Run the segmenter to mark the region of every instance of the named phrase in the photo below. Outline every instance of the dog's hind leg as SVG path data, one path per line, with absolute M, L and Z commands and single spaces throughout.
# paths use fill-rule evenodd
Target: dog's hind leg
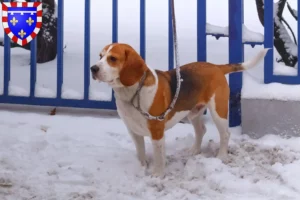
M 196 155 L 201 153 L 201 145 L 203 137 L 206 132 L 206 128 L 204 123 L 203 122 L 203 114 L 206 108 L 204 105 L 200 107 L 197 107 L 197 106 L 191 110 L 191 115 L 189 114 L 188 118 L 189 120 L 192 124 L 194 129 L 195 135 L 195 139 L 194 143 L 192 147 L 189 151 L 191 155 Z
M 220 137 L 220 146 L 219 151 L 217 155 L 217 157 L 223 161 L 226 161 L 228 153 L 228 146 L 230 135 L 229 129 L 228 126 L 228 106 L 229 92 L 229 88 L 226 84 L 226 86 L 217 88 L 215 94 L 211 99 L 208 104 L 208 107 L 210 111 L 212 117 L 218 130 Z

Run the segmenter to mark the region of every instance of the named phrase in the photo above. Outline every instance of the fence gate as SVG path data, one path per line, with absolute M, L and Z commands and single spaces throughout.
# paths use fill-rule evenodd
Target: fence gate
M 36 38 L 31 43 L 31 50 L 30 59 L 31 63 L 30 72 L 30 95 L 27 97 L 9 95 L 10 68 L 11 66 L 10 62 L 11 54 L 9 37 L 5 34 L 4 61 L 4 91 L 0 98 L 0 103 L 21 104 L 48 106 L 112 109 L 116 109 L 114 98 L 110 101 L 98 101 L 89 99 L 90 71 L 90 0 L 85 0 L 84 41 L 84 97 L 82 100 L 64 99 L 61 97 L 63 80 L 63 57 L 64 9 L 64 0 L 57 0 L 58 4 L 58 21 L 57 59 L 57 89 L 56 98 L 47 98 L 35 97 L 36 69 Z M 273 1 L 265 1 L 265 10 L 264 23 L 265 29 L 264 40 L 255 42 L 243 40 L 242 34 L 243 28 L 243 0 L 228 0 L 229 10 L 229 29 L 228 34 L 209 32 L 206 29 L 206 0 L 197 0 L 197 61 L 206 61 L 206 49 L 207 45 L 206 36 L 225 37 L 229 37 L 229 63 L 239 63 L 244 61 L 244 44 L 249 45 L 263 45 L 267 48 L 273 48 Z M 230 127 L 241 125 L 241 106 L 242 72 L 229 74 L 229 84 L 231 89 L 230 98 L 230 108 L 229 119 Z M 300 84 L 300 68 L 298 68 L 299 72 L 297 77 L 277 76 L 273 75 L 273 50 L 270 50 L 265 59 L 265 83 L 276 82 L 295 84 Z M 146 0 L 140 0 L 140 55 L 145 59 L 146 51 L 145 16 L 146 10 L 145 6 Z M 168 17 L 168 65 L 170 70 L 174 67 L 173 40 L 171 14 L 171 0 L 169 0 Z M 112 42 L 118 42 L 118 0 L 112 0 Z M 298 4 L 298 10 L 300 10 L 300 4 Z M 300 32 L 298 25 L 298 36 Z M 4 2 L 9 2 L 9 0 L 4 0 Z

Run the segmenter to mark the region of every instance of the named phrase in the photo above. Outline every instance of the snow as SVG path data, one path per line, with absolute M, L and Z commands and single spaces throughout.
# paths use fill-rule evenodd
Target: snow
M 237 199 L 245 200 L 250 199 L 264 200 L 299 199 L 300 195 L 300 187 L 298 171 L 300 162 L 300 150 L 299 146 L 300 138 L 283 139 L 276 136 L 266 136 L 258 140 L 253 140 L 245 135 L 241 135 L 239 128 L 231 129 L 229 163 L 223 163 L 214 157 L 217 152 L 219 137 L 216 129 L 212 123 L 209 115 L 205 117 L 207 130 L 203 143 L 202 154 L 195 156 L 188 155 L 188 149 L 193 145 L 193 127 L 189 124 L 179 124 L 166 132 L 167 158 L 166 179 L 155 179 L 149 175 L 153 166 L 152 159 L 152 147 L 149 139 L 146 139 L 146 148 L 149 165 L 146 169 L 139 166 L 137 159 L 134 145 L 122 121 L 114 116 L 97 112 L 71 112 L 58 109 L 57 114 L 53 116 L 47 115 L 46 109 L 31 111 L 27 108 L 17 108 L 12 111 L 1 110 L 0 115 L 0 195 L 2 200 L 29 199 L 53 199 L 57 200 L 74 199 L 99 199 L 103 200 L 120 199 L 174 200 L 191 199 L 212 199 L 216 200 Z
M 62 98 L 67 99 L 83 99 L 83 94 L 78 92 L 78 91 L 70 89 L 64 89 L 64 88 L 63 86 L 62 97 Z
M 243 26 L 243 42 L 263 42 L 264 40 L 264 35 L 260 33 L 255 32 L 250 30 L 244 25 Z
M 242 29 L 243 33 L 242 38 L 243 42 L 262 42 L 264 41 L 264 37 L 263 34 L 252 31 L 247 28 L 246 25 L 243 24 Z M 229 33 L 229 27 L 223 27 L 214 25 L 207 23 L 206 26 L 206 33 L 210 35 L 223 35 L 227 37 L 228 37 Z
M 206 26 L 206 33 L 209 34 L 213 35 L 215 34 L 219 34 L 223 35 L 228 36 L 228 27 L 223 27 L 214 25 L 207 23 Z
M 296 92 L 300 90 L 300 85 L 288 85 L 277 83 L 264 84 L 262 80 L 257 78 L 257 77 L 248 75 L 250 76 L 243 79 L 243 81 L 242 98 L 249 99 L 267 99 L 272 100 L 293 101 L 300 101 L 300 94 Z M 244 77 L 247 76 L 247 75 L 244 75 Z
M 248 70 L 243 73 L 243 79 L 242 98 L 249 99 L 267 99 L 271 100 L 294 101 L 300 101 L 300 93 L 296 91 L 300 91 L 300 85 L 290 85 L 278 83 L 274 83 L 264 84 L 264 62 L 260 62 L 257 67 Z M 274 60 L 274 66 L 273 73 L 277 75 L 284 75 L 293 76 L 297 75 L 297 69 L 285 66 L 281 63 L 277 63 Z M 251 54 L 261 49 L 263 47 L 255 47 L 254 49 L 248 47 L 247 50 Z M 276 49 L 274 51 L 276 56 L 277 54 Z M 247 56 L 245 53 L 245 59 L 247 59 L 246 56 Z
M 289 67 L 285 65 L 282 63 L 276 63 L 276 65 L 274 65 L 274 67 L 273 71 L 274 75 L 280 75 L 295 76 L 299 73 L 298 72 L 297 68 Z
M 98 100 L 107 101 L 111 101 L 112 95 L 113 94 L 109 94 L 102 92 L 101 92 L 94 90 L 90 90 L 90 94 L 89 99 L 92 100 Z
M 54 9 L 55 13 L 54 11 L 54 16 L 52 17 L 57 18 L 58 14 L 57 15 L 58 10 L 57 12 L 58 8 L 58 4 L 56 0 L 55 3 L 55 11 Z
M 56 96 L 56 95 L 53 91 L 48 88 L 46 88 L 42 85 L 36 85 L 35 91 L 35 95 L 36 97 L 40 97 L 55 98 Z
M 13 85 L 10 85 L 9 88 L 9 95 L 14 96 L 29 96 L 29 91 L 21 87 Z

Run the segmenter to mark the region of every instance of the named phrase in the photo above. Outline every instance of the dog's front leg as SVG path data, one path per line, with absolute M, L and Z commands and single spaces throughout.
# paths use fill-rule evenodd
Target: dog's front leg
M 135 145 L 137 154 L 137 157 L 140 162 L 142 166 L 146 166 L 147 162 L 146 164 L 146 160 L 145 147 L 144 137 L 136 134 L 133 132 L 129 130 L 131 136 Z
M 156 139 L 152 137 L 153 153 L 154 167 L 153 172 L 153 176 L 155 177 L 159 177 L 163 178 L 164 176 L 165 165 L 166 161 L 165 154 L 165 140 L 163 135 L 162 138 L 158 139 Z

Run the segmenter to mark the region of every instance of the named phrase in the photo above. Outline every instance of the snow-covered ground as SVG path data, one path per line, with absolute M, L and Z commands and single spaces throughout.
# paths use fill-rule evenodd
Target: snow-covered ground
M 154 199 L 173 200 L 229 200 L 263 200 L 300 199 L 300 186 L 299 179 L 300 155 L 299 138 L 285 139 L 269 135 L 255 141 L 241 134 L 239 128 L 231 129 L 232 135 L 230 142 L 230 163 L 222 163 L 213 157 L 218 147 L 218 134 L 208 115 L 205 120 L 208 130 L 203 142 L 203 154 L 196 156 L 189 156 L 187 150 L 193 143 L 193 130 L 190 124 L 179 124 L 167 132 L 167 177 L 162 180 L 152 178 L 148 175 L 152 165 L 151 159 L 152 149 L 147 139 L 147 151 L 151 164 L 146 170 L 140 167 L 135 156 L 135 149 L 123 123 L 117 116 L 89 110 L 83 113 L 59 109 L 56 116 L 47 115 L 50 109 L 34 109 L 30 107 L 15 107 L 11 109 L 4 105 L 0 107 L 0 200 L 17 200 L 21 199 L 46 200 L 92 199 L 101 200 L 135 200 L 139 199 L 148 200 Z M 63 97 L 79 99 L 83 97 L 83 71 L 84 1 L 65 0 L 65 42 L 67 46 L 64 55 L 64 76 Z M 147 40 L 146 62 L 153 68 L 167 70 L 168 57 L 167 0 L 152 0 L 147 2 L 146 30 Z M 183 1 L 175 0 L 181 64 L 196 61 L 196 0 Z M 294 100 L 300 100 L 300 86 L 288 86 L 280 83 L 263 85 L 263 62 L 257 67 L 244 74 L 243 97 Z M 97 60 L 99 51 L 107 44 L 111 42 L 111 2 L 106 0 L 91 0 L 91 64 Z M 119 1 L 119 41 L 128 43 L 139 51 L 139 0 Z M 29 94 L 29 52 L 19 48 L 12 49 L 10 94 L 25 96 Z M 56 60 L 47 63 L 37 65 L 37 96 L 56 97 Z M 225 33 L 228 25 L 228 0 L 207 0 L 207 22 L 218 27 L 219 33 Z M 228 38 L 217 39 L 207 36 L 207 60 L 216 63 L 228 63 Z M 258 33 L 249 39 L 261 40 L 263 28 L 259 22 L 254 1 L 244 0 L 245 10 L 245 29 L 244 37 L 248 38 L 252 30 Z M 91 99 L 110 100 L 111 90 L 105 85 L 91 80 Z M 296 70 L 277 64 L 274 69 L 275 74 L 296 75 Z M 250 47 L 245 45 L 245 59 L 249 59 L 257 53 L 263 46 Z M 3 48 L 0 48 L 0 83 L 3 82 Z M 284 15 L 297 34 L 296 23 L 286 11 Z M 297 8 L 297 0 L 288 1 L 293 8 Z M 208 26 L 209 32 L 216 27 Z M 0 38 L 4 33 L 0 28 Z M 274 61 L 278 54 L 274 51 Z M 0 84 L 0 94 L 4 85 Z
M 190 156 L 187 150 L 192 146 L 194 138 L 192 125 L 186 124 L 179 124 L 167 132 L 166 142 L 167 146 L 167 177 L 162 180 L 149 177 L 153 165 L 152 160 L 152 145 L 147 138 L 146 143 L 146 148 L 149 161 L 149 168 L 145 169 L 141 167 L 135 156 L 135 147 L 121 120 L 108 114 L 87 111 L 83 114 L 58 110 L 55 116 L 49 116 L 44 108 L 41 113 L 35 110 L 18 108 L 13 111 L 0 111 L 0 200 L 19 200 L 23 199 L 44 200 L 83 200 L 87 199 L 104 200 L 229 200 L 272 200 L 291 199 L 296 200 L 300 198 L 300 176 L 298 172 L 300 164 L 300 138 L 282 139 L 275 136 L 267 136 L 258 140 L 249 139 L 246 135 L 240 135 L 238 128 L 232 130 L 232 136 L 230 142 L 230 157 L 229 162 L 224 164 L 214 157 L 217 151 L 219 138 L 216 129 L 206 115 L 206 125 L 208 130 L 203 142 L 202 155 Z

